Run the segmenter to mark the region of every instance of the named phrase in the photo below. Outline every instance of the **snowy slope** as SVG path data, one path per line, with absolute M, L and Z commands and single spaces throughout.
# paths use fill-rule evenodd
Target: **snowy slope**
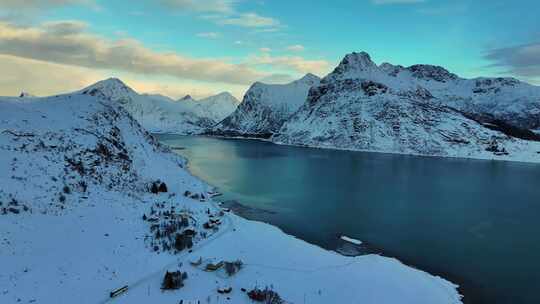
M 307 74 L 302 78 L 287 84 L 265 84 L 258 82 L 252 85 L 246 93 L 242 102 L 238 107 L 235 112 L 221 122 L 213 129 L 213 133 L 225 135 L 237 135 L 254 136 L 271 134 L 278 131 L 281 126 L 304 102 L 310 88 L 318 83 L 320 79 L 316 76 L 312 74 Z
M 414 66 L 406 69 L 385 64 L 377 66 L 366 53 L 354 53 L 346 56 L 335 70 L 321 81 L 320 85 L 311 89 L 306 102 L 283 126 L 279 132 L 271 139 L 276 143 L 383 152 L 439 156 L 463 157 L 514 160 L 540 162 L 540 143 L 517 139 L 487 128 L 481 123 L 466 117 L 459 111 L 447 106 L 448 101 L 442 92 L 462 92 L 457 89 L 457 82 L 469 83 L 439 67 L 423 66 Z M 479 105 L 484 99 L 477 99 Z M 458 99 L 451 99 L 457 103 Z
M 139 94 L 130 88 L 117 78 L 111 78 L 99 82 L 80 91 L 82 92 L 99 91 L 101 95 L 112 100 L 120 103 L 137 120 L 146 128 L 152 132 L 161 133 L 194 134 L 200 133 L 216 124 L 222 118 L 234 111 L 234 108 L 228 106 L 233 102 L 229 96 L 222 94 L 208 98 L 208 103 L 201 104 L 190 98 L 183 100 L 175 101 L 165 96 L 161 95 Z
M 305 243 L 265 224 L 248 221 L 228 213 L 220 213 L 214 202 L 198 200 L 212 188 L 185 171 L 185 161 L 159 144 L 117 103 L 103 97 L 97 92 L 89 92 L 34 99 L 24 102 L 10 98 L 0 98 L 0 270 L 0 303 L 175 303 L 199 300 L 203 303 L 252 303 L 240 288 L 271 287 L 290 303 L 350 303 L 461 303 L 456 286 L 440 278 L 406 266 L 393 259 L 372 255 L 357 257 L 345 257 Z M 169 230 L 185 233 L 186 225 L 172 227 L 180 217 L 195 234 L 191 251 L 184 249 L 177 252 L 170 248 Z M 160 284 L 166 270 L 187 272 L 188 277 L 183 288 L 177 291 L 161 291 Z M 243 260 L 243 268 L 230 278 L 223 270 L 208 272 L 202 270 L 208 261 Z M 109 299 L 109 291 L 128 284 L 127 293 L 113 300 Z M 166 192 L 155 194 L 148 191 L 158 180 L 166 185 Z M 202 228 L 209 219 L 218 220 L 222 223 L 214 229 Z M 233 287 L 232 292 L 224 295 L 217 293 L 218 287 Z M 204 259 L 200 267 L 189 264 L 200 257 Z

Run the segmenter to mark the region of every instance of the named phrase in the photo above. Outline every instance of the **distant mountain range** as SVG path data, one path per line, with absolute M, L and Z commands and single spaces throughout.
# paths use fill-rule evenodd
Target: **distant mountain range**
M 540 161 L 540 136 L 533 131 L 540 128 L 540 88 L 511 78 L 485 78 L 467 79 L 461 78 L 441 67 L 429 65 L 415 65 L 407 67 L 385 63 L 377 66 L 366 52 L 347 54 L 334 71 L 320 81 L 315 77 L 306 77 L 287 85 L 267 85 L 256 83 L 249 90 L 237 110 L 209 132 L 214 135 L 260 137 L 268 138 L 275 143 L 284 144 L 343 149 L 436 156 L 445 156 L 532 161 Z
M 197 101 L 188 95 L 176 101 L 163 95 L 139 94 L 116 78 L 106 79 L 77 92 L 105 98 L 119 103 L 146 129 L 154 133 L 201 134 L 236 137 L 265 138 L 275 143 L 283 144 L 354 150 L 423 155 L 530 161 L 540 162 L 540 88 L 512 78 L 486 78 L 464 79 L 439 66 L 427 65 L 415 65 L 408 67 L 386 63 L 376 65 L 366 52 L 347 54 L 333 72 L 322 79 L 312 74 L 287 84 L 267 84 L 256 82 L 247 91 L 241 103 L 229 93 L 223 93 Z M 32 95 L 23 92 L 20 97 L 32 99 Z
M 323 79 L 318 86 L 312 88 L 305 103 L 282 127 L 271 139 L 276 143 L 357 150 L 438 156 L 513 159 L 525 160 L 540 158 L 540 143 L 520 139 L 496 130 L 499 126 L 493 124 L 488 126 L 480 118 L 488 115 L 496 119 L 511 118 L 508 122 L 517 125 L 522 122 L 513 115 L 506 115 L 511 111 L 485 113 L 479 110 L 494 108 L 485 106 L 488 101 L 499 106 L 509 100 L 495 98 L 489 99 L 479 93 L 465 94 L 474 82 L 474 88 L 485 88 L 482 84 L 487 83 L 487 79 L 475 81 L 461 79 L 440 67 L 424 65 L 417 65 L 407 68 L 393 66 L 389 64 L 375 65 L 367 53 L 354 53 L 346 56 L 335 70 Z M 497 83 L 505 91 L 511 82 L 517 88 L 519 84 L 507 79 L 503 80 L 494 79 L 491 83 Z M 531 132 L 529 136 L 533 139 L 535 135 Z M 490 89 L 489 96 L 494 97 Z
M 189 95 L 176 101 L 168 97 L 161 95 L 139 94 L 125 84 L 120 80 L 115 78 L 111 78 L 96 83 L 80 91 L 81 92 L 88 92 L 94 95 L 99 95 L 119 103 L 144 127 L 151 132 L 160 133 L 198 134 L 213 126 L 233 112 L 236 108 L 239 102 L 235 97 L 228 93 L 221 93 L 217 95 L 198 100 L 193 99 Z

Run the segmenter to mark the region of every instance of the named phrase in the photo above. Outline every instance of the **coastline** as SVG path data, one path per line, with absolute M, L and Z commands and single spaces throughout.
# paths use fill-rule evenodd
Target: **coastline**
M 450 159 L 489 161 L 506 162 L 510 162 L 532 164 L 540 164 L 540 153 L 537 152 L 538 157 L 534 160 L 528 159 L 516 159 L 493 155 L 493 157 L 487 157 L 471 155 L 473 156 L 445 155 L 429 155 L 423 154 L 388 151 L 369 150 L 361 149 L 343 148 L 332 146 L 323 146 L 300 144 L 296 144 L 274 141 L 270 138 L 267 139 L 263 138 L 238 136 L 208 135 L 209 134 L 191 135 L 186 135 L 169 133 L 170 135 L 191 136 L 195 136 L 225 139 L 236 139 L 253 140 L 271 143 L 276 145 L 287 146 L 302 148 L 320 149 L 341 151 L 356 152 L 372 153 L 409 156 L 433 158 Z

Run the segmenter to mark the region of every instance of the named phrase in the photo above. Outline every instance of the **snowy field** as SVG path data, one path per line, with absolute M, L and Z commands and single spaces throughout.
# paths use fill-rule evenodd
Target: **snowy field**
M 215 202 L 202 197 L 214 189 L 186 172 L 184 160 L 159 144 L 117 104 L 88 95 L 79 93 L 46 98 L 0 99 L 0 232 L 0 303 L 180 303 L 246 303 L 252 303 L 244 290 L 271 288 L 287 303 L 462 303 L 457 286 L 445 280 L 407 266 L 394 259 L 373 255 L 346 257 L 317 247 L 285 234 L 273 226 L 243 219 L 227 212 L 222 212 Z M 189 228 L 196 231 L 192 248 L 175 252 L 166 246 L 166 238 L 155 236 L 154 226 L 162 227 L 171 221 L 170 209 L 176 215 L 189 217 Z M 183 288 L 163 292 L 160 288 L 166 270 L 188 272 Z M 230 277 L 223 268 L 216 271 L 205 271 L 206 264 L 242 260 L 242 268 Z M 115 299 L 109 297 L 110 291 L 128 285 L 128 291 Z M 155 183 L 166 184 L 166 189 L 152 193 Z M 217 290 L 230 288 L 230 293 L 220 294 Z M 209 227 L 211 221 L 218 223 Z

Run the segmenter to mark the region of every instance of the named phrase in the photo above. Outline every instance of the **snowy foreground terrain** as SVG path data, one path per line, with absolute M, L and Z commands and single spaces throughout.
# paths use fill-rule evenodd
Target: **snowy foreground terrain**
M 88 92 L 45 98 L 0 98 L 0 270 L 0 303 L 172 303 L 236 303 L 252 303 L 242 289 L 271 288 L 288 303 L 462 303 L 456 286 L 445 280 L 407 266 L 394 259 L 373 255 L 345 257 L 309 244 L 285 234 L 275 227 L 243 219 L 220 209 L 207 195 L 213 188 L 189 174 L 184 160 L 156 142 L 118 103 L 103 99 L 100 94 Z M 183 287 L 174 291 L 162 291 L 160 287 L 166 270 L 188 272 Z M 230 277 L 223 268 L 213 272 L 204 270 L 209 262 L 242 261 L 242 268 Z M 111 290 L 128 285 L 127 292 L 114 299 L 108 298 Z M 228 294 L 218 293 L 218 287 L 229 291 L 227 287 L 233 287 Z

